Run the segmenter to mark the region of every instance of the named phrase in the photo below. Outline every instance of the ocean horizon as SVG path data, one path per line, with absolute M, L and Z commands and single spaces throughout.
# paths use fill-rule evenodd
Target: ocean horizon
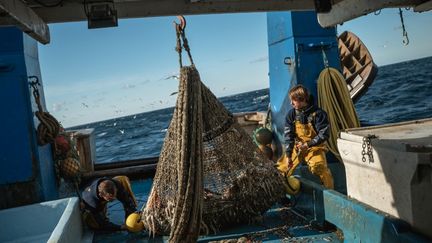
M 384 124 L 426 118 L 432 114 L 432 87 L 429 82 L 432 78 L 432 57 L 418 59 L 380 66 L 375 81 L 364 94 L 355 104 L 357 113 L 361 122 L 369 124 Z M 174 107 L 169 107 L 161 109 L 104 120 L 67 128 L 74 130 L 88 128 L 93 128 L 96 142 L 96 163 L 105 163 L 150 157 L 157 157 L 162 146 L 164 137 L 173 113 Z M 269 103 L 269 92 L 268 88 L 251 91 L 218 98 L 231 113 L 255 111 L 266 111 Z M 415 102 L 412 101 L 415 96 Z

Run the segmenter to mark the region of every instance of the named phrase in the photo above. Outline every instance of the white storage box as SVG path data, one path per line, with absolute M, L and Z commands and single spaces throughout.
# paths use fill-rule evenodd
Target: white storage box
M 346 169 L 347 192 L 349 196 L 398 218 L 402 219 L 411 224 L 415 230 L 432 238 L 432 119 L 420 120 L 386 125 L 352 129 L 342 132 L 337 142 L 339 151 Z
M 67 198 L 8 209 L 0 210 L 0 242 L 39 242 L 58 243 L 62 242 L 67 243 L 86 242 L 90 242 L 92 237 L 87 236 L 90 234 L 85 234 L 81 220 L 81 213 L 79 207 L 79 200 L 75 197 Z

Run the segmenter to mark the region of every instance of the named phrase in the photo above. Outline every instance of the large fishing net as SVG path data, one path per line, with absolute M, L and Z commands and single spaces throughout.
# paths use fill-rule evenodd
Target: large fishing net
M 281 175 L 277 171 L 272 162 L 263 156 L 257 149 L 251 138 L 240 126 L 235 120 L 232 115 L 205 85 L 201 82 L 199 74 L 191 59 L 192 66 L 182 67 L 181 62 L 179 91 L 177 101 L 172 120 L 167 132 L 161 152 L 151 192 L 145 208 L 142 213 L 142 219 L 147 229 L 154 234 L 170 234 L 170 242 L 195 242 L 199 234 L 214 233 L 229 225 L 246 222 L 251 222 L 257 219 L 279 199 L 284 192 Z M 178 39 L 182 36 L 184 48 L 188 51 L 183 29 L 177 27 Z

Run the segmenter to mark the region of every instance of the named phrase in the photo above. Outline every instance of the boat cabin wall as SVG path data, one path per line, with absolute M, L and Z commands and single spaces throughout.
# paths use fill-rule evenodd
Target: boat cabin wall
M 0 31 L 0 73 L 0 110 L 2 114 L 0 121 L 0 125 L 3 129 L 0 139 L 0 192 L 2 196 L 0 200 L 0 208 L 6 208 L 38 202 L 57 198 L 58 194 L 50 145 L 38 146 L 36 139 L 36 129 L 39 121 L 33 114 L 37 109 L 28 80 L 28 76 L 37 76 L 40 83 L 38 87 L 42 105 L 45 106 L 42 83 L 38 58 L 37 42 L 33 39 L 15 27 L 2 27 Z

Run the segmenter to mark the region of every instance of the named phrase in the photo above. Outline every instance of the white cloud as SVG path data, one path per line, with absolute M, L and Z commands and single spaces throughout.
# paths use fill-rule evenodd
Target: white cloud
M 131 89 L 137 87 L 133 84 L 124 84 L 123 87 L 125 89 Z
M 52 106 L 53 112 L 58 112 L 62 111 L 63 108 L 66 104 L 66 102 L 61 102 L 63 103 L 53 103 Z
M 268 61 L 268 56 L 264 56 L 266 57 L 261 57 L 254 60 L 251 60 L 249 63 L 251 64 L 263 62 Z

